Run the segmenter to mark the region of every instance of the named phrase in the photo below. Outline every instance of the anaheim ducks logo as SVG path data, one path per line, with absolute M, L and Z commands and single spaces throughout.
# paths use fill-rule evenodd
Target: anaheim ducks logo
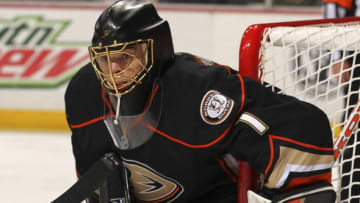
M 123 163 L 130 172 L 130 181 L 134 187 L 134 191 L 136 198 L 142 202 L 171 202 L 178 198 L 180 194 L 184 191 L 183 187 L 178 182 L 155 171 L 155 170 L 144 164 L 133 160 L 129 160 L 123 159 Z
M 223 95 L 219 92 L 214 90 L 209 90 L 202 99 L 200 111 L 202 119 L 207 123 L 213 125 L 222 123 L 228 116 L 231 111 L 233 107 L 233 100 Z

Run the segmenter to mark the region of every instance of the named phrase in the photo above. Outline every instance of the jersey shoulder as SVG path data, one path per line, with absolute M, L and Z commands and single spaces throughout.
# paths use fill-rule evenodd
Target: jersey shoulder
M 92 66 L 89 62 L 79 70 L 73 77 L 70 81 L 67 87 L 65 94 L 65 107 L 66 113 L 71 124 L 79 124 L 90 120 L 104 115 L 103 108 L 104 103 L 102 97 L 102 91 L 100 82 L 97 78 L 96 74 L 92 67 Z
M 168 68 L 164 75 L 164 79 L 166 83 L 166 85 L 171 87 L 175 86 L 180 86 L 188 92 L 192 92 L 195 91 L 195 95 L 199 91 L 207 91 L 213 89 L 221 92 L 231 97 L 238 95 L 233 91 L 229 91 L 232 89 L 238 89 L 240 85 L 239 81 L 238 72 L 234 70 L 227 66 L 219 64 L 210 60 L 194 55 L 186 53 L 177 53 L 175 57 L 174 63 Z
M 162 115 L 162 117 L 159 129 L 172 137 L 190 145 L 205 145 L 212 142 L 225 134 L 227 129 L 231 126 L 242 107 L 245 96 L 243 92 L 244 88 L 239 75 L 236 71 L 232 70 L 228 67 L 203 59 L 193 55 L 181 53 L 176 55 L 174 62 L 166 71 L 162 77 L 164 101 L 163 104 L 163 111 L 167 113 Z M 193 138 L 196 134 L 196 139 Z

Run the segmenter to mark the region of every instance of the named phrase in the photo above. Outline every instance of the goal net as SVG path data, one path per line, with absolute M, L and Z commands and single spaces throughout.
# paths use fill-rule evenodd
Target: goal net
M 358 124 L 360 110 L 356 108 L 359 99 L 358 95 L 360 90 L 360 40 L 360 18 L 344 18 L 342 19 L 302 21 L 279 23 L 252 25 L 245 32 L 242 39 L 240 50 L 239 72 L 243 75 L 252 77 L 270 88 L 278 87 L 282 92 L 314 104 L 326 112 L 331 123 L 335 147 L 339 136 L 349 138 L 348 143 L 342 148 L 343 152 L 335 163 L 332 170 L 332 183 L 337 193 L 337 202 L 360 202 L 360 138 Z

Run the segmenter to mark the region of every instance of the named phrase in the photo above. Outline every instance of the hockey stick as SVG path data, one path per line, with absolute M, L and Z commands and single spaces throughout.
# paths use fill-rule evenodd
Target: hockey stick
M 59 197 L 50 203 L 79 203 L 89 197 L 93 194 L 95 190 L 101 188 L 107 190 L 108 187 L 106 183 L 109 176 L 111 176 L 114 172 L 118 173 L 120 169 L 123 173 L 124 172 L 122 163 L 113 153 L 109 153 L 104 155 L 101 159 L 94 163 L 92 167 L 73 185 L 65 192 Z M 123 202 L 128 203 L 130 198 L 126 184 L 123 192 L 124 197 L 118 200 L 118 202 Z M 100 191 L 100 196 L 105 192 L 105 197 L 100 197 L 100 202 L 104 202 L 108 203 L 111 198 L 108 193 L 110 191 Z M 116 180 L 117 182 L 121 182 L 118 177 Z M 126 177 L 124 181 L 128 181 Z M 127 175 L 122 173 L 121 175 Z
M 342 153 L 343 153 L 345 145 L 347 144 L 355 128 L 356 129 L 357 128 L 360 118 L 360 100 L 359 100 L 349 117 L 347 122 L 341 131 L 338 138 L 337 139 L 334 146 L 334 161 L 336 162 L 339 158 Z

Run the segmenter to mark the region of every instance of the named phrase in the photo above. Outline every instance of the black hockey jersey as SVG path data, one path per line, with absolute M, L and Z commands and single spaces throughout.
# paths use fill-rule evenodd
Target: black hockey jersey
M 332 138 L 328 120 L 325 114 L 313 105 L 300 101 L 292 97 L 274 93 L 250 78 L 244 77 L 227 67 L 216 64 L 189 54 L 182 53 L 176 55 L 174 62 L 163 74 L 159 88 L 163 94 L 162 114 L 158 126 L 148 126 L 154 133 L 150 140 L 135 149 L 123 150 L 116 148 L 104 123 L 104 107 L 108 101 L 90 64 L 82 68 L 72 79 L 67 89 L 65 97 L 67 118 L 72 131 L 72 141 L 77 170 L 80 176 L 97 160 L 108 152 L 113 152 L 123 158 L 124 164 L 131 173 L 130 180 L 133 186 L 136 198 L 143 202 L 236 202 L 236 170 L 232 170 L 229 160 L 247 160 L 257 172 L 264 174 L 266 187 L 272 189 L 287 190 L 316 182 L 328 182 L 330 177 L 330 167 L 333 159 Z M 154 100 L 159 98 L 156 92 Z

